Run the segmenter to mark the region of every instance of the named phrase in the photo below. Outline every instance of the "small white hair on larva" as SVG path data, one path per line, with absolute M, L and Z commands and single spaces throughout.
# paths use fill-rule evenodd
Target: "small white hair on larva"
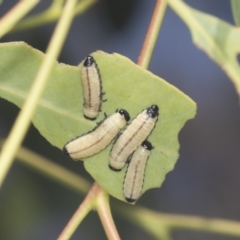
M 152 105 L 146 109 L 141 112 L 129 125 L 118 138 L 113 145 L 110 155 L 109 162 L 109 166 L 112 170 L 119 171 L 124 167 L 128 158 L 145 139 L 149 136 L 156 124 L 158 118 L 159 112 L 158 114 L 159 109 L 157 105 Z
M 113 114 L 107 117 L 101 122 L 91 131 L 76 138 L 68 142 L 63 148 L 63 152 L 75 160 L 82 160 L 95 154 L 96 154 L 102 150 L 107 147 L 120 131 L 120 130 L 124 128 L 130 119 L 130 117 L 127 111 L 123 109 L 121 109 Z
M 144 141 L 135 151 L 131 156 L 130 158 L 130 162 L 127 169 L 124 180 L 123 187 L 123 193 L 126 200 L 131 203 L 135 202 L 139 197 L 140 197 L 144 182 L 146 165 L 150 154 L 153 148 L 152 144 L 148 141 Z

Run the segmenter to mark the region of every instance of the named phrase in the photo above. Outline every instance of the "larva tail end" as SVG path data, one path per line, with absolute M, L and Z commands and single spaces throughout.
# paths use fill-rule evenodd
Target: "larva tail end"
M 130 198 L 125 197 L 126 200 L 130 203 L 132 203 L 136 201 L 136 199 Z
M 65 146 L 63 148 L 63 150 L 62 150 L 65 155 L 70 156 L 70 155 Z
M 92 118 L 85 115 L 84 116 L 85 118 L 92 121 L 97 119 L 95 118 L 97 117 Z
M 114 171 L 118 172 L 122 170 L 121 169 L 117 169 L 113 168 L 109 163 L 109 168 Z

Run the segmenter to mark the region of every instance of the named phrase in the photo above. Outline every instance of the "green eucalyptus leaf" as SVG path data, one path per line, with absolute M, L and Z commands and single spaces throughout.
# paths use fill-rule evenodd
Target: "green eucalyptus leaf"
M 237 60 L 237 55 L 240 51 L 240 32 L 238 28 L 220 19 L 208 14 L 203 13 L 194 9 L 190 7 L 181 0 L 169 0 L 169 4 L 173 9 L 182 19 L 188 27 L 191 32 L 194 43 L 200 48 L 204 51 L 217 63 L 218 63 L 230 78 L 234 85 L 236 89 L 238 94 L 240 95 L 240 69 L 239 64 Z
M 34 116 L 32 122 L 42 135 L 53 145 L 61 149 L 70 140 L 91 130 L 97 123 L 104 118 L 104 112 L 111 114 L 122 107 L 128 111 L 132 119 L 144 109 L 153 104 L 157 104 L 160 109 L 160 116 L 155 128 L 149 139 L 155 147 L 151 154 L 146 168 L 143 192 L 151 188 L 160 187 L 167 173 L 173 169 L 178 157 L 179 144 L 178 141 L 178 133 L 188 119 L 193 118 L 196 112 L 196 105 L 191 99 L 176 88 L 162 79 L 143 69 L 125 57 L 118 54 L 108 54 L 102 51 L 98 51 L 91 54 L 96 60 L 102 76 L 103 90 L 107 94 L 103 96 L 108 100 L 102 104 L 102 111 L 95 122 L 87 120 L 83 117 L 83 101 L 80 74 L 82 66 L 82 62 L 78 67 L 55 63 L 53 69 L 51 76 L 44 92 L 39 102 Z M 44 57 L 44 54 L 20 41 L 16 43 L 10 43 L 0 44 L 0 54 L 2 59 L 0 63 L 0 96 L 15 104 L 21 108 L 24 102 L 35 77 L 39 67 Z M 116 172 L 109 169 L 108 164 L 109 153 L 112 146 L 110 144 L 106 149 L 99 153 L 84 160 L 84 165 L 86 169 L 99 184 L 111 195 L 121 200 L 125 200 L 122 191 L 126 165 L 121 172 Z

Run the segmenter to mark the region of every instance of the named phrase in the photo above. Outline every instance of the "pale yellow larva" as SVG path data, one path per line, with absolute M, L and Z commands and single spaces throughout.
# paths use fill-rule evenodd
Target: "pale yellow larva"
M 110 168 L 116 171 L 120 171 L 124 166 L 128 158 L 136 149 L 149 135 L 152 131 L 155 125 L 158 118 L 158 110 L 159 110 L 157 105 L 153 105 L 148 108 L 137 115 L 137 116 L 123 132 L 116 141 L 113 146 L 110 154 L 109 165 Z
M 134 202 L 140 197 L 143 186 L 145 175 L 145 170 L 148 158 L 153 148 L 151 143 L 147 141 L 144 141 L 141 146 L 138 147 L 131 157 L 130 160 L 125 176 L 123 187 L 123 192 L 125 199 L 129 202 Z
M 100 72 L 96 62 L 93 57 L 89 55 L 90 56 L 87 56 L 83 64 L 82 73 L 81 71 L 82 79 L 82 84 L 84 101 L 83 105 L 84 107 L 83 111 L 84 115 L 84 117 L 91 120 L 95 120 L 101 110 L 101 106 L 103 101 L 102 97 L 103 95 L 102 88 L 102 84 Z
M 111 115 L 98 124 L 94 129 L 89 132 L 78 137 L 70 141 L 64 146 L 63 151 L 65 154 L 69 156 L 75 160 L 82 160 L 95 154 L 99 152 L 109 145 L 114 138 L 126 124 L 130 117 L 126 110 L 122 109 Z

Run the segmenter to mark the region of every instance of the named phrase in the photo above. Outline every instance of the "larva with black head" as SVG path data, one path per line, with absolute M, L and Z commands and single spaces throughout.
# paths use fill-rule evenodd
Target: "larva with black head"
M 144 110 L 139 114 L 137 116 L 129 125 L 118 138 L 113 145 L 110 155 L 109 162 L 109 167 L 116 171 L 120 171 L 125 165 L 128 158 L 136 149 L 147 138 L 154 128 L 159 115 L 158 111 L 159 109 L 157 105 L 153 105 L 148 108 Z
M 81 74 L 83 93 L 84 101 L 83 105 L 84 107 L 83 109 L 84 117 L 90 120 L 95 120 L 101 110 L 101 106 L 103 101 L 102 97 L 104 93 L 102 91 L 102 82 L 100 72 L 97 64 L 95 60 L 91 55 L 87 56 L 83 64 L 83 66 Z
M 132 203 L 136 201 L 140 196 L 142 191 L 145 175 L 146 164 L 150 154 L 153 147 L 151 143 L 147 141 L 144 141 L 135 151 L 132 155 L 125 175 L 123 186 L 123 192 L 124 196 L 127 201 Z
M 121 108 L 120 110 L 106 118 L 96 126 L 93 130 L 74 139 L 68 142 L 63 148 L 63 152 L 75 160 L 82 160 L 95 154 L 107 147 L 120 131 L 121 129 L 125 127 L 126 123 L 131 119 L 127 111 Z

